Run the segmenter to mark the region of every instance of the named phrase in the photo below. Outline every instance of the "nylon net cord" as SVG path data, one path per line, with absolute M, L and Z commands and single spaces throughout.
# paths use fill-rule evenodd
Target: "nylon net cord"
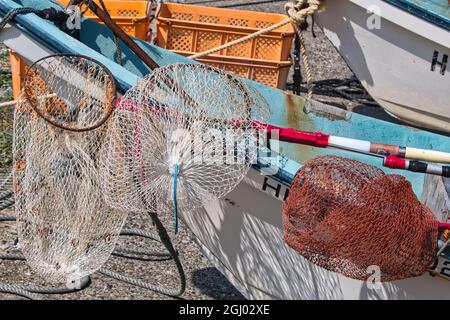
M 172 212 L 174 208 L 174 173 L 176 173 L 176 202 L 179 210 L 188 212 L 200 207 L 208 200 L 222 197 L 231 191 L 244 177 L 257 156 L 258 148 L 255 134 L 250 121 L 243 121 L 238 125 L 232 121 L 238 119 L 256 119 L 266 123 L 269 115 L 268 103 L 259 94 L 224 72 L 203 65 L 175 64 L 155 70 L 153 74 L 140 81 L 123 96 L 113 117 L 108 139 L 109 144 L 103 156 L 101 171 L 105 185 L 105 194 L 108 203 L 118 209 L 133 212 L 149 211 L 160 212 Z M 190 97 L 189 101 L 183 98 L 186 93 Z
M 94 130 L 75 132 L 64 130 L 47 122 L 50 121 L 58 126 L 78 130 L 95 127 L 106 120 L 112 106 L 108 105 L 115 88 L 106 72 L 92 61 L 78 56 L 52 56 L 37 62 L 27 74 L 24 91 L 27 95 L 19 100 L 15 113 L 13 154 L 14 162 L 13 168 L 17 218 L 20 249 L 26 258 L 27 262 L 40 276 L 57 283 L 69 283 L 77 281 L 99 269 L 109 257 L 114 247 L 127 214 L 109 207 L 104 203 L 98 167 L 100 151 L 104 144 L 107 124 Z
M 283 222 L 285 229 L 285 242 L 307 259 L 325 269 L 342 274 L 353 279 L 366 280 L 371 274 L 367 271 L 370 266 L 379 266 L 381 273 L 381 281 L 392 281 L 421 275 L 432 265 L 436 256 L 436 246 L 438 230 L 438 223 L 430 209 L 420 203 L 412 189 L 411 183 L 401 176 L 384 174 L 380 168 L 353 160 L 334 156 L 324 156 L 307 162 L 295 176 L 289 196 L 283 207 Z

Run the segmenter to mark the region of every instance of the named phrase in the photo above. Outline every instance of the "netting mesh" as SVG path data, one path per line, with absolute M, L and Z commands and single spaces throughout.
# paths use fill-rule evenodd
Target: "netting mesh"
M 15 109 L 13 153 L 13 171 L 19 241 L 19 245 L 29 265 L 40 275 L 50 281 L 62 283 L 72 283 L 96 271 L 108 258 L 113 250 L 126 216 L 125 212 L 109 208 L 104 201 L 98 169 L 100 152 L 106 138 L 107 124 L 95 130 L 79 132 L 67 131 L 54 126 L 37 114 L 23 94 Z M 63 79 L 70 84 L 72 80 L 64 70 L 58 69 L 57 74 L 67 78 L 47 76 L 45 81 L 34 72 L 30 72 L 26 84 L 29 90 L 27 98 L 39 102 L 39 106 L 45 105 L 45 113 L 50 117 L 61 114 L 57 120 L 63 127 L 67 125 L 77 128 L 86 128 L 97 122 L 104 115 L 99 110 L 97 102 L 92 96 L 100 93 L 85 88 L 82 96 L 77 97 L 84 100 L 66 100 L 76 98 L 71 96 L 62 97 L 53 93 L 50 96 L 48 88 L 57 88 L 63 85 Z M 93 90 L 105 85 L 103 79 L 91 80 Z M 70 107 L 72 111 L 70 118 L 65 118 Z M 85 67 L 89 69 L 90 62 Z
M 109 146 L 105 154 L 101 170 L 106 186 L 105 194 L 109 203 L 117 208 L 129 211 L 155 210 L 160 211 L 173 209 L 174 204 L 173 197 L 175 182 L 177 187 L 176 191 L 177 205 L 180 210 L 192 209 L 202 205 L 205 200 L 223 196 L 229 192 L 241 181 L 256 158 L 258 150 L 257 133 L 252 128 L 252 120 L 266 122 L 269 115 L 269 108 L 263 97 L 240 81 L 223 72 L 203 65 L 176 64 L 158 69 L 151 75 L 142 80 L 126 93 L 120 102 L 114 115 L 109 133 Z
M 376 167 L 353 160 L 334 156 L 325 156 L 307 162 L 297 174 L 292 184 L 289 196 L 283 207 L 283 222 L 285 229 L 285 242 L 310 261 L 328 270 L 341 273 L 348 277 L 360 280 L 367 280 L 372 273 L 367 270 L 371 266 L 378 266 L 381 272 L 381 281 L 389 281 L 422 275 L 430 267 L 436 256 L 436 244 L 438 224 L 432 212 L 418 200 L 412 189 L 411 184 L 401 175 L 386 175 Z
M 93 60 L 79 55 L 59 54 L 46 57 L 34 63 L 27 73 L 24 83 L 24 93 L 34 110 L 40 115 L 56 126 L 75 131 L 89 130 L 97 127 L 104 123 L 113 111 L 113 101 L 116 92 L 115 83 L 110 73 L 104 66 Z

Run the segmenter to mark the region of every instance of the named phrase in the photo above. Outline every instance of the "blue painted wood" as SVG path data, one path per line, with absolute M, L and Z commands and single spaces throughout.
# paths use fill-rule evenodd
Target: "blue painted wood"
M 394 144 L 438 150 L 450 152 L 450 141 L 448 137 L 402 126 L 353 113 L 348 120 L 330 119 L 310 113 L 306 115 L 303 111 L 304 99 L 289 95 L 284 92 L 250 80 L 246 80 L 249 85 L 255 87 L 269 102 L 271 109 L 271 117 L 269 122 L 274 125 L 296 128 L 311 131 L 321 131 L 334 135 Z M 90 20 L 82 21 L 81 42 L 66 35 L 52 25 L 31 14 L 22 16 L 17 19 L 23 27 L 25 32 L 33 34 L 37 39 L 57 52 L 73 52 L 91 56 L 106 65 L 117 79 L 122 90 L 128 89 L 137 80 L 151 71 L 133 54 L 126 47 L 122 47 L 124 63 L 123 67 L 114 62 L 117 58 L 115 46 L 112 34 L 107 28 Z M 327 149 L 321 149 L 284 143 L 280 143 L 278 151 L 285 156 L 277 158 L 280 169 L 276 176 L 288 184 L 302 163 L 319 155 L 332 154 L 340 155 L 355 159 L 381 167 L 380 159 L 367 157 L 362 155 Z M 194 63 L 189 59 L 175 54 L 145 42 L 135 39 L 142 49 L 158 63 L 164 65 L 178 62 L 187 63 Z M 384 170 L 389 173 L 396 173 L 405 176 L 412 184 L 417 195 L 421 197 L 424 179 L 424 175 L 411 172 Z M 18 6 L 16 2 L 11 0 L 1 0 L 0 5 L 0 11 L 5 12 L 14 7 Z M 39 0 L 39 5 L 44 7 L 48 0 Z M 271 146 L 275 148 L 276 142 Z
M 410 13 L 423 19 L 439 26 L 445 29 L 450 31 L 450 6 L 448 0 L 382 0 L 396 6 Z

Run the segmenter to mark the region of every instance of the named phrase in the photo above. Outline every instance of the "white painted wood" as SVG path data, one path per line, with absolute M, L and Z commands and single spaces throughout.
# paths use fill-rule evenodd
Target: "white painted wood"
M 440 221 L 447 222 L 450 217 L 450 199 L 444 184 L 445 178 L 439 176 L 431 175 L 426 175 L 423 192 L 422 201 L 424 203 L 433 211 Z
M 329 139 L 329 145 L 333 147 L 341 147 L 354 149 L 359 150 L 365 152 L 370 152 L 371 144 L 371 142 L 367 141 L 349 138 L 342 137 L 330 136 Z
M 440 43 L 447 48 L 450 48 L 450 39 L 448 31 L 442 28 L 437 27 L 429 22 L 409 14 L 405 14 L 403 10 L 383 1 L 377 0 L 348 0 L 351 2 L 365 9 L 366 12 L 375 6 L 377 7 L 383 18 L 399 26 L 416 34 L 421 37 L 426 38 L 436 43 Z
M 440 66 L 436 66 L 436 71 L 430 71 L 434 50 L 439 52 L 439 62 L 445 53 L 450 57 L 450 32 L 443 29 L 382 1 L 378 0 L 346 0 L 344 1 L 327 1 L 324 10 L 316 15 L 316 20 L 324 32 L 346 61 L 349 66 L 373 98 L 390 113 L 409 123 L 433 129 L 450 132 L 450 62 L 444 75 L 440 74 Z M 368 6 L 377 6 L 381 15 L 381 28 L 370 30 L 367 22 L 372 13 L 367 12 Z
M 415 148 L 407 147 L 405 153 L 405 157 L 410 159 L 414 159 L 433 162 L 440 163 L 450 163 L 450 153 L 431 150 L 427 150 Z

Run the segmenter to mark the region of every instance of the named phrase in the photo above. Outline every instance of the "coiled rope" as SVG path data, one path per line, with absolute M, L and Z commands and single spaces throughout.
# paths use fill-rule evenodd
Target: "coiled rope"
M 116 248 L 112 254 L 114 256 L 126 258 L 131 260 L 152 261 L 162 261 L 172 259 L 176 255 L 175 262 L 179 275 L 179 289 L 174 289 L 164 288 L 141 280 L 136 278 L 124 275 L 102 267 L 98 272 L 104 275 L 129 284 L 133 285 L 165 295 L 173 297 L 179 296 L 184 292 L 186 279 L 183 269 L 179 260 L 177 251 L 172 247 L 168 252 L 157 252 L 145 250 L 133 249 L 124 249 Z M 64 294 L 73 293 L 87 288 L 91 282 L 90 277 L 84 277 L 81 282 L 80 287 L 71 289 L 66 287 L 55 288 L 51 287 L 43 287 L 32 285 L 10 284 L 0 284 L 0 292 L 12 294 L 24 297 L 33 300 L 44 300 L 43 294 Z M 162 242 L 160 237 L 144 230 L 136 229 L 123 229 L 120 234 L 123 236 L 136 236 Z M 25 257 L 19 253 L 0 253 L 0 260 L 20 261 L 24 261 Z M 13 222 L 17 219 L 12 216 L 0 216 L 0 222 Z M 157 257 L 157 259 L 147 259 L 143 256 L 151 257 L 149 256 Z M 161 232 L 163 238 L 165 233 L 167 237 L 167 232 Z M 161 229 L 162 222 L 159 226 Z
M 12 206 L 15 202 L 13 197 L 12 197 L 5 199 L 1 199 L 0 202 L 0 210 L 3 210 L 8 208 Z
M 287 19 L 251 34 L 217 47 L 190 56 L 191 59 L 199 59 L 208 55 L 254 39 L 262 35 L 273 31 L 281 27 L 290 23 L 292 24 L 299 40 L 300 48 L 300 52 L 306 72 L 308 94 L 307 92 L 307 99 L 310 100 L 313 98 L 313 80 L 312 67 L 309 58 L 307 54 L 303 35 L 299 25 L 305 22 L 308 16 L 312 15 L 319 10 L 323 0 L 297 0 L 294 2 L 288 2 L 285 6 L 285 10 L 288 17 Z
M 186 279 L 178 253 L 173 246 L 165 228 L 159 219 L 156 213 L 149 213 L 153 223 L 157 227 L 158 233 L 157 235 L 147 231 L 139 229 L 123 229 L 120 234 L 122 236 L 135 236 L 160 242 L 164 244 L 168 252 L 160 252 L 141 249 L 116 248 L 112 254 L 113 256 L 142 261 L 165 261 L 173 258 L 179 275 L 179 285 L 177 289 L 171 289 L 158 286 L 105 268 L 101 268 L 98 272 L 104 275 L 129 284 L 133 285 L 162 294 L 174 297 L 180 296 L 185 290 L 186 284 Z M 84 277 L 78 288 L 58 287 L 45 287 L 28 284 L 0 284 L 0 292 L 11 294 L 34 300 L 42 300 L 46 298 L 42 294 L 67 294 L 76 292 L 87 288 L 91 282 L 90 277 Z M 4 191 L 0 192 L 0 211 L 11 207 L 14 203 L 14 191 L 9 189 Z M 0 253 L 0 260 L 19 261 L 24 261 L 25 257 L 20 253 Z M 0 222 L 15 222 L 16 218 L 13 216 L 0 216 Z M 2 187 L 11 179 L 11 175 L 2 182 Z

